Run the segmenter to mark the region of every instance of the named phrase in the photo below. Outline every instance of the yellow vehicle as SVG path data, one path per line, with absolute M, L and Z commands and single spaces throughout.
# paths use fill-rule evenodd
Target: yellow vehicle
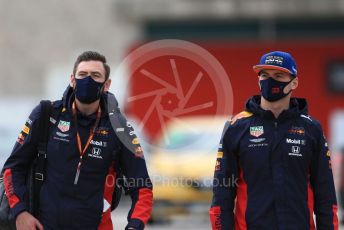
M 153 219 L 161 219 L 166 218 L 173 214 L 188 212 L 190 206 L 202 204 L 210 205 L 212 193 L 212 182 L 216 159 L 217 150 L 226 118 L 222 117 L 209 117 L 197 116 L 174 120 L 168 123 L 164 134 L 151 150 L 149 162 L 149 168 L 154 188 L 154 204 Z

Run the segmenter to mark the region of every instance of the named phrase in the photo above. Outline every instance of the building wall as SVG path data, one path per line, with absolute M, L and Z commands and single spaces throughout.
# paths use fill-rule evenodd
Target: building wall
M 85 50 L 96 50 L 106 55 L 111 66 L 115 66 L 120 60 L 124 53 L 128 43 L 136 39 L 139 33 L 136 25 L 129 21 L 123 20 L 116 15 L 114 10 L 116 6 L 112 0 L 95 1 L 87 0 L 76 0 L 65 2 L 55 0 L 49 1 L 39 0 L 29 1 L 7 0 L 0 0 L 0 67 L 1 71 L 0 78 L 0 97 L 41 96 L 45 93 L 45 86 L 52 71 L 56 69 L 61 68 L 71 71 L 74 61 L 78 54 Z M 70 76 L 59 76 L 66 79 Z

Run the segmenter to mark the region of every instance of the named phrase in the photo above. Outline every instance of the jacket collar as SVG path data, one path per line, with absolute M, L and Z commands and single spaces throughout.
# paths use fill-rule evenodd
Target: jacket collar
M 118 103 L 116 98 L 115 95 L 109 92 L 105 92 L 107 93 L 103 93 L 100 100 L 100 104 L 102 111 L 102 116 L 108 115 L 109 107 L 118 108 Z M 68 86 L 65 91 L 64 91 L 62 100 L 63 106 L 66 110 L 67 111 L 71 113 L 72 109 L 72 103 L 74 102 L 75 98 L 75 96 L 74 91 L 72 87 L 68 85 Z
M 308 113 L 307 102 L 305 99 L 301 98 L 291 98 L 290 102 L 290 106 L 288 110 L 284 110 L 279 116 L 277 120 L 284 120 L 298 117 L 302 114 L 307 115 Z M 247 101 L 246 106 L 246 110 L 265 119 L 274 120 L 275 120 L 275 118 L 273 114 L 270 110 L 265 110 L 261 108 L 260 104 L 261 96 L 257 95 L 252 97 Z

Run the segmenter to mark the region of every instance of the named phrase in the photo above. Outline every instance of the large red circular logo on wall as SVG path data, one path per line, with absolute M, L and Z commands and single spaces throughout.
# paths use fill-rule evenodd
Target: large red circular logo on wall
M 138 121 L 137 128 L 138 133 L 145 131 L 151 139 L 166 134 L 166 128 L 169 121 L 182 121 L 182 118 L 188 116 L 211 116 L 215 117 L 223 115 L 228 116 L 232 114 L 233 106 L 233 94 L 231 84 L 228 75 L 217 59 L 210 53 L 200 46 L 193 43 L 182 40 L 158 40 L 142 45 L 135 49 L 126 57 L 117 70 L 119 73 L 127 73 L 128 77 L 128 86 L 129 94 L 125 101 L 126 113 L 133 117 Z

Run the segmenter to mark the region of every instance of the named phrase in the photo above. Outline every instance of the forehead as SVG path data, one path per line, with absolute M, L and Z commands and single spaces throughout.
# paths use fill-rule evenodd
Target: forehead
M 80 71 L 89 72 L 98 72 L 104 75 L 105 73 L 105 69 L 103 63 L 99 61 L 82 61 L 84 62 L 80 62 L 76 70 L 76 72 L 82 72 Z
M 280 70 L 270 69 L 263 69 L 262 68 L 261 73 L 265 73 L 271 75 L 278 75 L 276 74 L 281 75 L 291 75 L 288 73 Z

